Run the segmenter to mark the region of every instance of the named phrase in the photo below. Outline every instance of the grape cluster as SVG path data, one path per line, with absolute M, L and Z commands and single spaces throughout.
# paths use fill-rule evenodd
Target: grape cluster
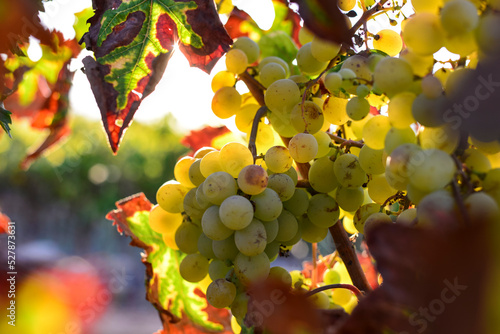
M 234 117 L 235 126 L 258 148 L 256 157 L 244 144 L 232 142 L 219 149 L 201 148 L 193 156 L 180 159 L 175 166 L 175 179 L 161 186 L 157 194 L 158 204 L 151 213 L 151 226 L 163 234 L 166 244 L 187 254 L 180 264 L 181 275 L 189 282 L 199 282 L 208 275 L 211 281 L 206 291 L 209 303 L 216 307 L 229 307 L 240 323 L 246 312 L 247 286 L 272 276 L 298 290 L 310 284 L 299 272 L 289 273 L 282 268 L 270 266 L 279 254 L 302 240 L 311 243 L 321 242 L 327 235 L 330 227 L 340 221 L 349 234 L 363 233 L 376 224 L 393 223 L 424 228 L 448 228 L 460 221 L 469 220 L 493 221 L 500 216 L 500 141 L 484 141 L 474 134 L 463 135 L 446 114 L 446 107 L 472 73 L 480 54 L 485 57 L 498 52 L 498 35 L 491 36 L 500 26 L 499 1 L 490 1 L 486 7 L 481 2 L 464 0 L 438 1 L 414 0 L 415 15 L 405 21 L 401 36 L 393 30 L 384 29 L 371 36 L 372 49 L 356 54 L 346 51 L 345 47 L 319 38 L 303 28 L 299 35 L 301 45 L 292 64 L 276 56 L 261 58 L 258 44 L 246 37 L 239 38 L 226 56 L 226 70 L 216 74 L 212 81 L 214 114 L 223 119 Z M 355 299 L 350 291 L 342 288 L 312 295 L 319 308 L 343 307 L 349 309 Z M 433 71 L 434 53 L 444 47 L 468 61 Z M 317 284 L 352 283 L 341 261 L 337 261 Z M 240 80 L 253 87 L 252 93 L 240 94 L 235 86 Z M 342 10 L 351 10 L 357 1 L 338 1 Z M 266 112 L 262 117 L 257 117 L 261 104 L 265 102 Z M 260 100 L 254 94 L 256 89 L 262 93 Z

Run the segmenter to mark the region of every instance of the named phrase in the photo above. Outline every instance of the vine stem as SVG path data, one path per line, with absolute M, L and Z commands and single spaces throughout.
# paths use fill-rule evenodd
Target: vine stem
M 360 141 L 354 141 L 349 139 L 345 139 L 332 133 L 328 133 L 330 132 L 327 133 L 330 137 L 335 143 L 340 144 L 340 147 L 350 147 L 354 146 L 355 147 L 362 148 L 364 145 L 364 143 Z
M 267 107 L 265 106 L 261 106 L 257 111 L 255 116 L 253 120 L 251 132 L 250 134 L 248 147 L 252 154 L 255 162 L 257 156 L 256 141 L 258 126 L 262 117 L 264 117 L 267 112 Z
M 359 300 L 360 299 L 364 296 L 363 292 L 361 291 L 356 287 L 352 285 L 348 284 L 332 284 L 330 285 L 325 285 L 308 292 L 308 293 L 304 296 L 309 297 L 319 292 L 327 290 L 332 289 L 340 288 L 347 289 L 353 292 Z
M 337 251 L 345 265 L 350 276 L 354 286 L 360 290 L 366 292 L 373 291 L 361 267 L 354 247 L 341 223 L 340 219 L 332 226 L 329 229 L 334 241 Z
M 383 10 L 383 5 L 389 0 L 381 0 L 371 8 L 368 10 L 364 11 L 364 12 L 360 18 L 352 27 L 348 32 L 349 36 L 353 36 L 359 28 L 363 25 L 374 15 L 378 12 L 378 11 Z
M 311 287 L 315 288 L 317 285 L 318 279 L 318 275 L 317 256 L 317 243 L 312 243 L 312 261 L 313 267 L 311 283 Z

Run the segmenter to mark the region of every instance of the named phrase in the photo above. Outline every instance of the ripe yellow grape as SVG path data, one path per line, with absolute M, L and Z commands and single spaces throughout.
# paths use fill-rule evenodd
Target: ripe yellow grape
M 338 2 L 338 6 L 341 10 L 345 11 L 349 11 L 353 9 L 356 4 L 356 0 L 339 0 Z
M 220 71 L 214 76 L 211 82 L 211 87 L 213 92 L 216 93 L 220 88 L 225 87 L 232 87 L 235 85 L 236 81 L 235 76 L 233 73 L 226 71 Z
M 407 22 L 403 30 L 403 40 L 410 50 L 422 56 L 431 55 L 439 50 L 444 44 L 445 34 L 438 16 L 430 13 L 418 13 Z
M 269 148 L 266 153 L 264 159 L 266 163 L 268 169 L 275 173 L 284 173 L 289 170 L 293 163 L 293 159 L 287 147 L 281 146 L 274 146 Z
M 334 58 L 339 53 L 340 49 L 340 45 L 333 42 L 321 39 L 315 35 L 311 42 L 311 53 L 313 57 L 317 60 L 321 62 L 327 62 Z
M 434 59 L 432 55 L 423 56 L 419 55 L 413 52 L 408 49 L 406 49 L 401 52 L 400 57 L 405 60 L 409 63 L 415 75 L 423 77 L 432 72 L 433 67 L 434 63 Z
M 318 105 L 311 101 L 305 101 L 304 104 L 301 103 L 294 106 L 291 113 L 291 123 L 295 129 L 299 132 L 303 132 L 305 131 L 309 133 L 314 134 L 321 130 L 324 122 L 324 117 L 321 109 Z
M 451 35 L 446 37 L 444 45 L 448 51 L 460 55 L 461 57 L 465 57 L 476 51 L 477 51 L 478 47 L 476 39 L 473 31 L 465 33 L 456 35 Z
M 256 104 L 248 104 L 243 106 L 236 112 L 235 123 L 236 127 L 242 132 L 249 133 L 251 130 L 254 118 L 260 106 Z
M 199 149 L 193 154 L 193 156 L 194 158 L 199 159 L 203 158 L 204 156 L 210 152 L 215 151 L 216 151 L 216 149 L 212 147 L 203 147 Z
M 215 94 L 212 100 L 212 110 L 216 116 L 222 119 L 226 119 L 234 115 L 239 109 L 241 105 L 241 96 L 237 90 L 233 87 L 221 87 Z
M 264 66 L 270 63 L 276 63 L 280 65 L 285 69 L 287 77 L 288 76 L 290 75 L 290 70 L 288 65 L 286 61 L 278 57 L 274 56 L 270 56 L 265 58 L 260 61 L 258 66 L 258 70 L 261 71 Z
M 295 104 L 299 103 L 301 99 L 301 95 L 300 90 L 295 82 L 289 79 L 282 79 L 274 82 L 270 85 L 266 91 L 264 96 L 266 105 L 272 112 L 284 114 L 288 111 L 291 111 L 291 109 Z
M 390 122 L 388 117 L 382 115 L 378 115 L 370 119 L 365 125 L 363 129 L 363 138 L 366 145 L 373 149 L 378 150 L 383 149 L 384 147 L 385 136 L 391 127 Z
M 371 81 L 373 75 L 369 65 L 369 61 L 368 58 L 360 55 L 354 55 L 345 60 L 342 65 L 340 73 L 344 70 L 348 69 L 354 72 L 354 77 L 361 80 L 359 80 L 361 84 L 365 84 L 367 82 Z
M 240 74 L 246 71 L 246 67 L 247 68 L 249 63 L 248 60 L 247 56 L 244 51 L 243 51 L 239 49 L 231 49 L 226 55 L 225 63 L 228 71 L 235 74 Z
M 172 180 L 164 183 L 158 190 L 156 196 L 157 201 L 161 208 L 170 213 L 179 213 L 183 211 L 183 201 L 184 197 L 189 190 L 178 182 L 179 181 Z
M 247 57 L 248 64 L 251 64 L 258 60 L 260 53 L 260 49 L 257 43 L 251 39 L 247 37 L 240 37 L 234 42 L 233 47 L 234 49 L 238 49 L 244 52 Z
M 318 74 L 325 69 L 327 65 L 327 61 L 320 61 L 315 58 L 312 54 L 311 47 L 311 42 L 302 46 L 297 53 L 296 60 L 298 66 L 302 73 L 309 75 L 314 75 Z
M 323 106 L 323 113 L 326 121 L 330 122 L 331 124 L 338 125 L 342 125 L 349 121 L 349 117 L 346 111 L 346 107 L 348 100 L 343 98 L 339 98 L 334 96 L 330 96 L 325 102 Z
M 267 88 L 268 87 L 274 82 L 281 79 L 285 79 L 286 77 L 286 72 L 285 70 L 280 64 L 276 63 L 269 63 L 262 67 L 262 68 L 259 75 L 261 83 Z
M 196 159 L 192 157 L 188 156 L 185 156 L 180 159 L 175 165 L 174 170 L 174 175 L 176 180 L 180 182 L 183 186 L 190 188 L 196 187 L 195 186 L 191 181 L 190 177 L 189 176 L 189 169 Z
M 314 37 L 314 34 L 304 27 L 302 27 L 299 31 L 298 37 L 299 39 L 300 44 L 304 45 L 312 41 Z
M 257 152 L 260 154 L 268 150 L 272 146 L 274 145 L 275 140 L 273 128 L 270 124 L 267 124 L 263 121 L 259 121 L 258 127 L 256 141 Z M 249 139 L 251 133 L 247 133 L 247 142 Z
M 224 170 L 231 175 L 236 178 L 240 172 L 245 166 L 253 164 L 253 158 L 252 154 L 248 148 L 244 145 L 240 143 L 234 142 L 230 142 L 221 148 L 219 157 L 220 163 Z
M 407 127 L 411 124 L 415 122 L 412 113 L 412 104 L 417 95 L 411 92 L 403 92 L 394 96 L 390 101 L 388 105 L 388 115 L 390 123 L 393 127 L 402 129 Z
M 220 162 L 220 161 L 219 157 L 220 153 L 219 151 L 214 151 L 207 153 L 202 159 L 200 165 L 200 170 L 203 176 L 206 178 L 212 174 L 216 172 L 222 171 L 224 170 Z
M 178 213 L 174 214 L 168 212 L 163 209 L 157 204 L 151 210 L 149 216 L 149 223 L 151 228 L 156 232 L 173 236 L 176 230 L 181 224 L 183 219 L 181 214 Z
M 440 13 L 441 22 L 444 29 L 451 35 L 460 35 L 472 31 L 477 25 L 479 21 L 479 17 L 476 6 L 467 0 L 455 0 L 446 2 Z
M 436 14 L 440 11 L 439 10 L 443 5 L 443 0 L 413 0 L 411 1 L 416 13 L 425 12 Z
M 310 134 L 306 133 L 299 133 L 292 138 L 289 143 L 289 150 L 290 154 L 295 161 L 301 163 L 305 163 L 311 161 L 316 155 L 318 151 L 318 144 L 314 136 Z
M 459 145 L 460 137 L 458 129 L 453 129 L 452 125 L 444 125 L 439 127 L 422 127 L 419 132 L 419 141 L 421 148 L 425 149 L 436 148 L 441 150 L 451 155 Z
M 397 190 L 393 188 L 389 185 L 387 180 L 384 174 L 377 175 L 373 175 L 371 180 L 368 183 L 368 193 L 370 197 L 375 203 L 382 204 L 386 201 L 385 200 L 397 193 Z
M 395 56 L 401 52 L 403 45 L 401 37 L 396 31 L 389 29 L 383 29 L 377 33 L 373 40 L 373 47 L 386 53 L 391 57 Z
M 400 92 L 408 90 L 413 82 L 413 72 L 411 67 L 404 59 L 389 57 L 380 60 L 376 66 L 373 76 L 374 83 L 376 87 L 390 98 Z

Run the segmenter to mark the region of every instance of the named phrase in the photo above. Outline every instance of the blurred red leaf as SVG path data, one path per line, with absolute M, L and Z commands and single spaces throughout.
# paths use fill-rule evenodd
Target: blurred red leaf
M 344 43 L 347 45 L 352 46 L 352 36 L 350 36 L 345 15 L 340 10 L 337 5 L 337 1 L 325 0 L 291 0 L 299 5 L 299 11 L 300 15 L 304 21 L 304 26 L 316 35 L 323 39 L 332 41 L 339 44 Z
M 245 21 L 249 25 L 255 27 L 253 28 L 258 29 L 258 26 L 254 20 L 244 11 L 236 7 L 234 7 L 224 27 L 228 33 L 231 38 L 234 39 L 245 36 L 248 37 L 249 33 L 247 29 L 242 29 L 242 25 Z
M 191 130 L 189 134 L 184 137 L 181 141 L 181 145 L 182 144 L 190 148 L 193 152 L 205 146 L 211 146 L 213 139 L 230 131 L 226 126 L 217 127 L 207 126 L 203 128 L 198 130 Z
M 1 212 L 0 213 L 0 234 L 2 234 L 7 233 L 8 229 L 8 223 L 11 221 L 9 217 Z

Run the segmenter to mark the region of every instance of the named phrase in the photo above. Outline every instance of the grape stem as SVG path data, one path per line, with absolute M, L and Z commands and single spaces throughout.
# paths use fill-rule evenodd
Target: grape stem
M 255 116 L 253 120 L 251 132 L 250 134 L 248 147 L 252 154 L 255 164 L 255 162 L 257 155 L 256 143 L 256 139 L 258 128 L 258 126 L 262 117 L 264 117 L 267 112 L 267 107 L 264 105 L 258 109 Z
M 352 285 L 348 284 L 332 284 L 328 285 L 325 285 L 308 292 L 308 293 L 304 296 L 309 297 L 319 292 L 332 289 L 340 288 L 347 289 L 353 292 L 359 300 L 360 299 L 365 296 L 364 295 L 362 291 L 361 291 L 356 287 Z
M 344 147 L 348 148 L 353 146 L 355 147 L 362 148 L 364 145 L 365 144 L 361 141 L 354 141 L 349 139 L 345 139 L 332 133 L 327 132 L 327 133 L 334 142 L 341 145 L 340 146 L 341 148 Z
M 305 179 L 301 179 L 303 180 L 298 180 L 296 187 L 299 188 L 311 188 L 311 186 L 309 180 Z
M 334 241 L 337 251 L 345 265 L 350 276 L 354 286 L 360 290 L 366 292 L 373 291 L 361 267 L 355 249 L 346 232 L 340 220 L 332 226 L 329 229 Z
M 312 260 L 313 268 L 311 280 L 311 287 L 313 287 L 313 288 L 317 286 L 318 279 L 318 275 L 317 256 L 317 243 L 312 243 Z
M 265 106 L 264 94 L 264 90 L 265 92 L 266 88 L 252 76 L 247 72 L 246 71 L 239 75 L 239 79 L 243 81 L 246 85 L 253 96 L 261 106 Z
M 361 17 L 353 26 L 348 32 L 349 36 L 353 36 L 359 28 L 363 25 L 373 16 L 379 11 L 383 10 L 383 5 L 389 0 L 382 0 L 376 4 L 371 8 L 363 13 Z

